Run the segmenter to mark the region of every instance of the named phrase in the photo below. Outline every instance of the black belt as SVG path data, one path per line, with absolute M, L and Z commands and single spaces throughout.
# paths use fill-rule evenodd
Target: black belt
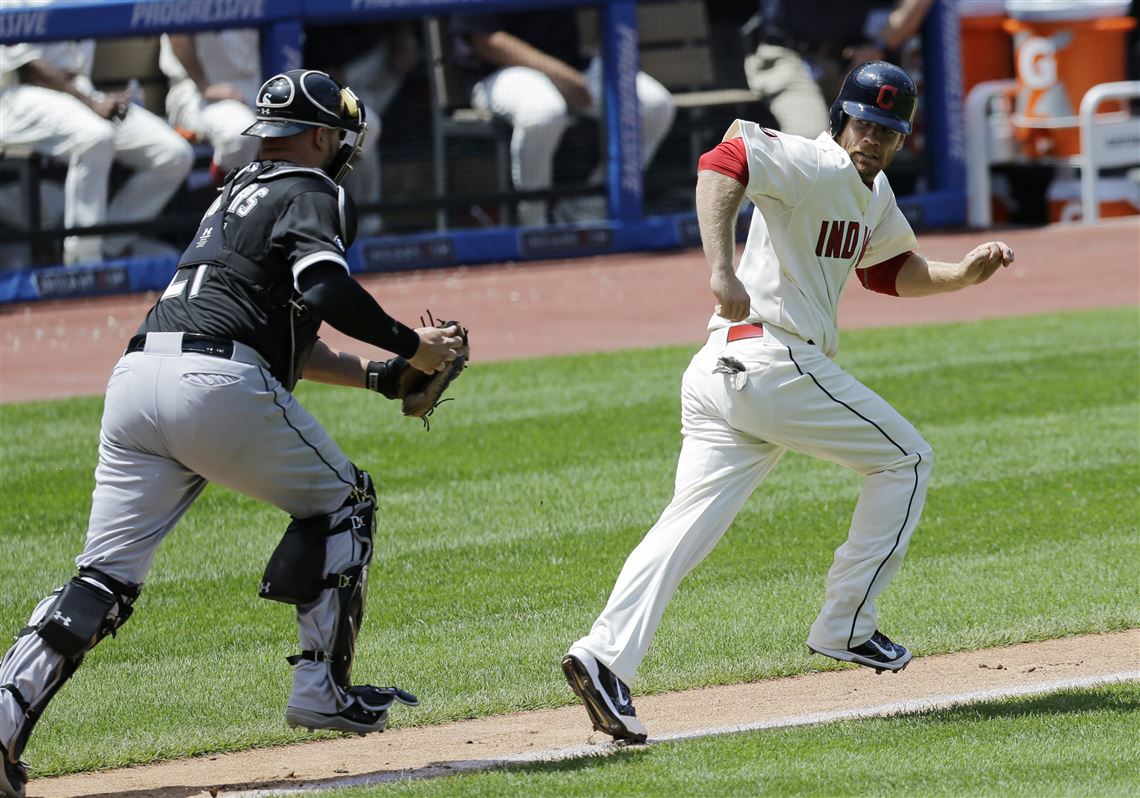
M 231 340 L 216 338 L 206 335 L 190 333 L 182 333 L 181 349 L 182 353 L 197 353 L 229 359 L 233 356 L 234 346 Z M 125 354 L 144 351 L 147 338 L 147 334 L 139 334 L 131 338 L 126 349 Z
M 792 50 L 804 55 L 819 56 L 836 59 L 842 59 L 846 46 L 822 42 L 813 42 L 799 39 L 776 32 L 770 32 L 762 36 L 761 43 L 782 47 Z

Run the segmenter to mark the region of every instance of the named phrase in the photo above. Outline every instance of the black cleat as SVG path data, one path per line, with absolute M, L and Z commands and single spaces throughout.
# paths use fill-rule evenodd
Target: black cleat
M 851 662 L 873 668 L 880 674 L 884 671 L 898 672 L 905 668 L 912 658 L 912 654 L 901 644 L 894 643 L 877 629 L 868 641 L 852 648 L 840 650 L 817 647 L 809 643 L 808 647 L 812 652 L 838 660 Z
M 27 781 L 27 772 L 25 764 L 19 761 L 11 762 L 6 748 L 0 743 L 0 759 L 2 759 L 2 769 L 0 769 L 0 793 L 7 798 L 24 798 Z
M 575 646 L 563 658 L 561 666 L 569 685 L 585 705 L 594 729 L 610 735 L 616 739 L 636 743 L 644 743 L 647 738 L 646 729 L 636 716 L 628 686 L 592 655 L 583 649 Z
M 388 719 L 388 711 L 395 700 L 410 706 L 419 705 L 419 698 L 396 687 L 385 688 L 363 685 L 350 688 L 347 695 L 353 700 L 343 709 L 335 713 L 325 713 L 294 707 L 287 707 L 285 715 L 287 724 L 293 728 L 304 728 L 310 731 L 329 730 L 364 735 L 385 730 Z

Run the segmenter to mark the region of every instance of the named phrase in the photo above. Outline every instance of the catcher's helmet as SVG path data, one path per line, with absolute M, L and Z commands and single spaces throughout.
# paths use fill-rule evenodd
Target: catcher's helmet
M 910 134 L 917 107 L 917 92 L 914 82 L 904 70 L 893 64 L 881 60 L 861 64 L 852 69 L 845 78 L 841 89 L 830 109 L 830 127 L 833 136 L 838 136 L 844 127 L 847 116 L 876 123 L 904 134 Z
M 262 138 L 274 138 L 294 135 L 312 127 L 321 127 L 335 129 L 354 134 L 353 140 L 342 145 L 328 172 L 338 182 L 351 167 L 350 163 L 362 146 L 367 125 L 365 121 L 365 108 L 351 89 L 341 86 L 323 71 L 295 69 L 272 77 L 261 86 L 256 103 L 257 121 L 242 133 Z

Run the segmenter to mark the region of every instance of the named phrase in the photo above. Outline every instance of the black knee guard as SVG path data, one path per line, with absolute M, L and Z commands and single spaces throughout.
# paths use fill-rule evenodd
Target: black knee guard
M 80 658 L 108 634 L 113 635 L 129 618 L 133 610 L 133 603 L 139 595 L 140 586 L 124 584 L 101 573 L 97 569 L 85 568 L 67 584 L 58 590 L 57 599 L 40 622 L 34 626 L 34 631 L 54 649 L 68 659 Z
M 22 721 L 9 743 L 9 757 L 19 758 L 34 726 L 51 699 L 78 668 L 87 652 L 108 635 L 114 635 L 130 616 L 142 586 L 122 583 L 92 568 L 82 568 L 76 577 L 40 602 L 27 626 L 20 631 L 14 644 L 0 664 L 0 689 L 8 692 L 24 712 Z M 43 656 L 43 644 L 60 657 L 56 658 Z M 27 693 L 21 691 L 14 683 L 22 677 Z M 37 637 L 44 642 L 35 643 Z
M 372 557 L 375 532 L 376 494 L 370 474 L 358 469 L 356 485 L 341 507 L 331 514 L 292 521 L 269 561 L 262 580 L 260 595 L 264 598 L 298 605 L 299 622 L 304 626 L 315 608 L 327 601 L 334 602 L 335 629 L 310 629 L 310 639 L 322 641 L 322 648 L 307 649 L 288 659 L 292 665 L 304 660 L 330 663 L 335 681 L 345 690 L 349 688 L 355 641 L 361 625 L 367 590 L 368 567 Z

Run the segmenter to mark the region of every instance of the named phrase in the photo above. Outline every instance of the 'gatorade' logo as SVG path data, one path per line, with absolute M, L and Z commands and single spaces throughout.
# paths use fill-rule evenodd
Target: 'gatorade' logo
M 898 90 L 897 87 L 890 85 L 883 85 L 880 89 L 876 102 L 879 107 L 885 110 L 889 110 L 893 107 Z
M 1018 63 L 1019 73 L 1024 84 L 1033 89 L 1047 89 L 1057 83 L 1058 75 L 1056 43 L 1049 38 L 1041 37 L 1032 37 L 1023 42 L 1018 52 Z

